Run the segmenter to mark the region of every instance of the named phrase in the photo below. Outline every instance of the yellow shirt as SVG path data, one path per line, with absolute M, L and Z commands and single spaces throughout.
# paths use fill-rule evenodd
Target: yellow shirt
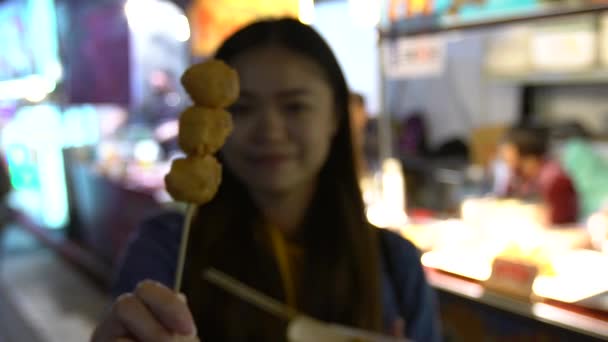
M 283 285 L 286 303 L 293 308 L 297 308 L 298 279 L 303 253 L 302 248 L 294 243 L 288 240 L 282 232 L 278 228 L 271 226 L 267 226 L 267 230 L 272 250 L 277 262 Z

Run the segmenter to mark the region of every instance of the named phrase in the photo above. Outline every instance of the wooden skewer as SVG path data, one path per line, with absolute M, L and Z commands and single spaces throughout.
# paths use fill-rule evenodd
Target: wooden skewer
M 174 283 L 174 291 L 178 293 L 180 292 L 183 278 L 183 273 L 187 250 L 192 220 L 196 211 L 196 205 L 192 204 L 188 204 L 187 207 L 183 226 L 179 252 L 177 265 Z

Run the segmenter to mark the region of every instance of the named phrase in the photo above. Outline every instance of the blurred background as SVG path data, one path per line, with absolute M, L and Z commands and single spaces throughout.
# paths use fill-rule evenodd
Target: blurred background
M 239 27 L 261 17 L 293 16 L 319 30 L 336 53 L 352 91 L 363 98 L 362 153 L 367 161 L 361 183 L 369 220 L 380 227 L 397 230 L 420 248 L 428 279 L 438 291 L 447 340 L 608 340 L 608 31 L 608 2 L 600 0 L 71 0 L 1 0 L 0 5 L 0 149 L 2 156 L 0 226 L 0 341 L 85 341 L 109 304 L 108 285 L 125 244 L 142 219 L 174 204 L 164 189 L 163 179 L 173 158 L 180 153 L 176 142 L 178 114 L 190 103 L 178 80 L 187 66 L 209 57 L 219 43 Z M 535 201 L 506 200 L 497 195 L 507 172 L 498 150 L 506 131 L 517 124 L 547 127 L 550 155 L 572 179 L 580 205 L 576 219 L 557 224 L 537 218 L 544 205 Z

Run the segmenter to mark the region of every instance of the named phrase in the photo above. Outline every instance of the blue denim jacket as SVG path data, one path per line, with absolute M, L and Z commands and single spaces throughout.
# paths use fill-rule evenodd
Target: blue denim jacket
M 382 261 L 382 292 L 385 325 L 388 331 L 397 319 L 402 318 L 405 322 L 405 336 L 415 341 L 441 341 L 441 334 L 435 293 L 426 281 L 420 261 L 420 254 L 413 244 L 390 231 L 380 230 Z M 113 287 L 113 294 L 117 296 L 123 293 L 132 291 L 137 283 L 145 279 L 155 280 L 172 287 L 181 235 L 183 216 L 178 213 L 165 213 L 144 222 L 132 239 L 122 259 Z

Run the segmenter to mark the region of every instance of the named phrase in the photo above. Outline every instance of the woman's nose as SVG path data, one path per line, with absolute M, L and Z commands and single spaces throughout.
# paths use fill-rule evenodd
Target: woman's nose
M 255 134 L 256 140 L 265 142 L 272 141 L 280 141 L 285 139 L 287 135 L 287 132 L 284 120 L 278 108 L 274 108 L 270 106 L 260 113 L 257 121 Z

